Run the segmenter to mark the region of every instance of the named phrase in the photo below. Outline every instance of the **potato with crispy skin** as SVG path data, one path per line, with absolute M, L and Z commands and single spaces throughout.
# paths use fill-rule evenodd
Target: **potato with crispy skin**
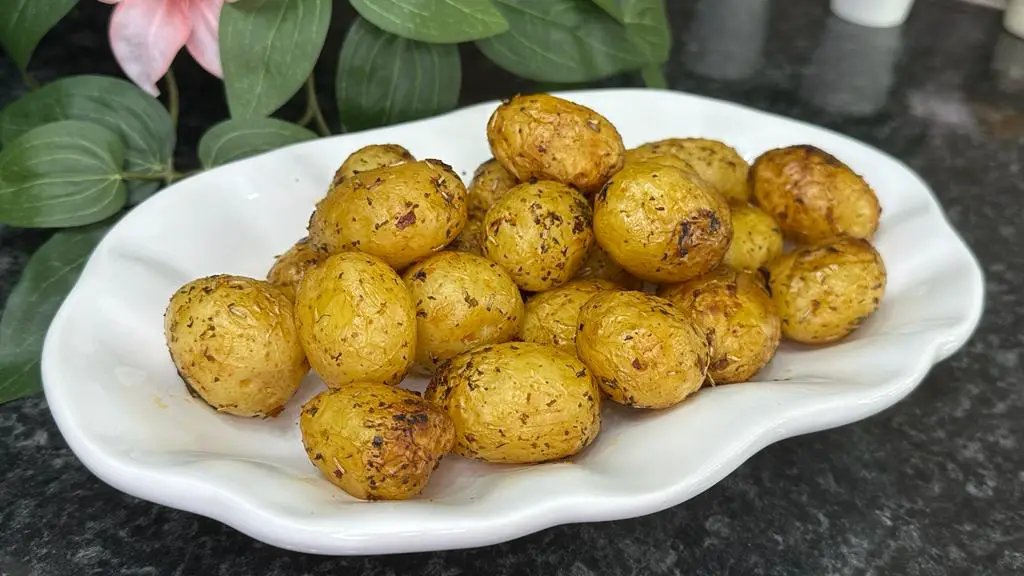
M 482 256 L 484 255 L 483 247 L 485 239 L 485 233 L 483 221 L 483 215 L 478 215 L 470 214 L 465 226 L 462 231 L 446 248 L 446 250 L 465 252 Z
M 303 445 L 310 460 L 329 481 L 354 497 L 365 500 L 398 500 L 411 498 L 421 493 L 443 456 L 451 450 L 454 442 L 454 426 L 447 414 L 412 392 L 378 383 L 352 382 L 340 389 L 322 392 L 303 405 L 299 421 Z
M 840 237 L 797 250 L 774 261 L 766 267 L 770 291 L 782 320 L 782 335 L 788 339 L 809 344 L 834 342 L 846 337 L 877 309 L 884 294 L 887 276 L 882 257 L 867 240 L 848 237 Z
M 687 315 L 662 298 L 635 291 L 603 291 L 592 297 L 581 309 L 576 340 L 577 354 L 590 369 L 603 392 L 612 400 L 624 405 L 645 408 L 666 408 L 677 404 L 699 389 L 705 381 L 709 364 L 708 344 L 703 334 Z
M 435 373 L 424 396 L 446 411 L 454 423 L 456 434 L 454 452 L 466 457 L 489 462 L 510 463 L 537 463 L 565 458 L 578 453 L 593 441 L 600 429 L 600 394 L 587 368 L 575 357 L 552 347 L 526 342 L 511 342 L 476 349 L 454 358 Z
M 625 165 L 595 197 L 594 225 L 597 242 L 615 261 L 637 277 L 653 282 L 679 282 L 703 275 L 722 261 L 733 235 L 731 216 L 727 202 L 700 181 L 673 167 L 651 162 L 638 162 Z
M 675 167 L 693 176 L 699 176 L 695 168 L 688 162 L 679 156 L 666 150 L 667 148 L 656 143 L 650 143 L 626 150 L 624 163 L 651 162 Z
M 660 154 L 672 155 L 686 162 L 702 180 L 706 181 L 714 190 L 729 200 L 745 202 L 749 200 L 750 196 L 748 177 L 750 166 L 736 150 L 723 142 L 700 138 L 673 138 L 645 144 L 639 148 L 655 155 Z
M 416 311 L 411 295 L 399 276 L 383 261 L 371 255 L 359 252 L 343 252 L 331 256 L 321 265 L 308 271 L 301 282 L 296 296 L 295 311 L 300 338 L 310 363 L 330 388 L 339 388 L 353 382 L 375 382 L 394 385 L 403 379 L 413 361 L 416 348 Z
M 748 381 L 774 356 L 781 338 L 781 322 L 770 296 L 753 272 L 737 271 L 726 266 L 721 266 L 705 276 L 680 284 L 663 286 L 658 293 L 690 316 L 698 327 L 702 328 L 710 344 L 711 358 L 708 377 L 715 385 Z
M 319 248 L 306 237 L 301 239 L 287 251 L 276 258 L 274 264 L 267 275 L 267 280 L 285 293 L 290 299 L 294 300 L 296 290 L 303 276 L 307 270 L 322 263 L 330 255 L 324 250 Z
M 881 209 L 877 196 L 865 180 L 836 158 L 824 151 L 813 146 L 801 145 L 771 150 L 758 157 L 751 171 L 750 178 L 756 203 L 777 220 L 785 235 L 803 243 L 811 243 L 842 235 L 870 239 L 878 227 Z
M 550 345 L 575 355 L 576 350 L 575 344 L 579 313 L 584 304 L 596 294 L 604 290 L 618 290 L 619 286 L 606 280 L 592 279 L 572 281 L 562 286 L 536 295 L 527 302 L 525 314 L 519 336 L 524 341 Z
M 309 368 L 297 330 L 291 301 L 282 291 L 267 282 L 238 276 L 218 275 L 192 281 L 178 290 L 171 298 L 164 317 L 165 336 L 172 360 L 189 392 L 220 412 L 245 417 L 276 416 L 296 391 Z
M 608 253 L 595 242 L 589 253 L 577 273 L 574 279 L 597 279 L 609 281 L 624 289 L 635 290 L 641 288 L 642 282 L 614 261 Z
M 470 216 L 478 214 L 480 218 L 508 191 L 519 184 L 518 180 L 512 175 L 496 160 L 492 158 L 479 166 L 476 170 L 468 190 L 467 202 Z
M 756 270 L 775 259 L 782 254 L 784 246 L 782 232 L 775 220 L 763 210 L 745 203 L 741 204 L 730 204 L 734 234 L 723 263 L 737 270 Z
M 467 219 L 466 190 L 461 180 L 451 167 L 438 160 L 426 160 L 401 164 L 358 173 L 345 179 L 331 190 L 317 205 L 309 224 L 309 235 L 313 243 L 332 254 L 347 250 L 357 250 L 374 255 L 399 270 L 444 248 L 462 231 Z
M 565 283 L 571 279 L 579 269 L 593 244 L 592 211 L 589 203 L 580 193 L 554 180 L 520 184 L 509 191 L 487 212 L 484 222 L 485 234 L 484 255 L 504 268 L 522 289 L 530 291 L 543 291 Z
M 518 287 L 509 275 L 496 264 L 482 257 L 463 252 L 444 251 L 411 267 L 402 276 L 415 303 L 417 322 L 416 362 L 428 372 L 432 373 L 440 363 L 478 346 L 506 342 L 516 336 L 523 318 L 524 306 Z
M 406 149 L 400 145 L 390 144 L 376 144 L 363 147 L 350 155 L 336 172 L 333 180 L 332 187 L 338 185 L 344 178 L 352 176 L 358 173 L 409 162 L 415 162 L 415 157 Z
M 584 106 L 547 94 L 516 96 L 502 103 L 491 116 L 487 126 L 487 136 L 494 156 L 520 183 L 532 180 L 553 180 L 572 186 L 586 194 L 592 194 L 601 188 L 611 175 L 622 167 L 625 149 L 618 131 L 604 116 Z

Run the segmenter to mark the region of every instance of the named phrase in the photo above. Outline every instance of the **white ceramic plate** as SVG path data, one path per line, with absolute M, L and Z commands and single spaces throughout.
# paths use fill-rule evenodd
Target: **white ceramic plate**
M 442 158 L 465 176 L 490 156 L 485 137 L 485 122 L 497 103 L 482 104 L 428 120 L 301 144 L 213 170 L 180 182 L 133 210 L 102 241 L 49 329 L 42 364 L 46 395 L 56 422 L 76 455 L 101 479 L 132 495 L 220 520 L 262 541 L 294 550 L 333 554 L 393 553 L 477 546 L 501 542 L 557 524 L 618 519 L 651 513 L 685 501 L 719 481 L 761 448 L 783 438 L 849 423 L 881 411 L 907 395 L 935 364 L 962 346 L 980 319 L 984 285 L 978 263 L 946 221 L 928 186 L 903 164 L 872 148 L 832 132 L 743 107 L 680 93 L 648 90 L 570 92 L 563 96 L 597 109 L 616 124 L 628 146 L 671 136 L 699 135 L 731 142 L 750 161 L 764 149 L 804 142 L 830 151 L 863 175 L 877 191 L 885 212 L 875 241 L 889 270 L 888 290 L 880 309 L 849 340 L 823 349 L 785 345 L 755 383 L 706 389 L 676 408 L 654 413 L 606 407 L 602 434 L 585 453 L 569 462 L 530 467 L 487 465 L 447 456 L 420 499 L 402 502 L 357 502 L 327 483 L 306 459 L 296 424 L 299 405 L 322 386 L 313 375 L 287 410 L 274 420 L 248 420 L 219 415 L 188 396 L 168 356 L 162 333 L 162 313 L 175 288 L 195 278 L 220 272 L 263 277 L 275 257 L 303 235 L 313 204 L 323 195 L 336 167 L 351 152 L 369 143 L 394 142 L 407 146 L 418 158 Z

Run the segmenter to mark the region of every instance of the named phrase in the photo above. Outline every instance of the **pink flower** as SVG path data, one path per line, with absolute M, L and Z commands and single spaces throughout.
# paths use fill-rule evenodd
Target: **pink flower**
M 165 75 L 178 52 L 184 47 L 206 71 L 218 77 L 222 77 L 218 40 L 219 16 L 224 0 L 99 0 L 109 4 L 117 4 L 112 16 L 109 33 L 113 53 L 126 75 L 144 90 L 155 96 L 159 94 L 155 83 Z

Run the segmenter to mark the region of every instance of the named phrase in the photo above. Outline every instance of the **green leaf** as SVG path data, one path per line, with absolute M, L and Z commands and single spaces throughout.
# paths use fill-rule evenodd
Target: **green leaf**
M 351 27 L 343 44 L 336 83 L 336 93 L 342 122 L 348 130 L 358 130 L 431 116 L 455 108 L 461 85 L 461 64 L 457 47 L 450 44 L 429 44 L 407 39 L 386 32 L 358 17 Z
M 59 307 L 77 280 L 90 254 L 109 229 L 109 224 L 59 231 L 33 255 L 8 300 L 0 324 L 0 403 L 38 392 L 41 387 L 39 362 L 45 334 Z
M 508 28 L 508 22 L 489 0 L 350 0 L 353 7 L 367 20 L 387 32 L 418 41 L 433 43 L 456 43 L 477 40 L 505 32 Z
M 641 70 L 641 75 L 647 88 L 664 89 L 668 89 L 668 84 L 660 65 L 656 64 L 647 64 Z
M 50 123 L 66 120 L 79 120 L 99 125 L 119 135 L 125 147 L 125 171 L 148 175 L 161 175 L 166 173 L 171 161 L 176 142 L 175 129 L 169 113 L 159 102 L 129 82 L 113 77 L 86 75 L 61 79 L 28 94 L 6 107 L 0 117 L 0 141 L 5 146 L 32 130 Z M 159 184 L 155 182 L 132 181 L 128 185 L 133 197 L 144 197 L 155 192 Z
M 118 212 L 127 201 L 127 189 L 121 177 L 125 149 L 117 134 L 96 124 L 70 120 L 49 124 L 29 132 L 8 145 L 0 154 L 0 223 L 23 227 L 65 227 L 86 225 L 102 220 Z
M 627 35 L 642 52 L 648 62 L 662 63 L 668 60 L 671 44 L 671 31 L 665 9 L 665 0 L 592 0 L 600 7 L 626 26 Z
M 647 60 L 639 48 L 627 35 L 625 27 L 591 2 L 576 0 L 497 0 L 499 8 L 508 20 L 510 28 L 508 32 L 476 42 L 478 47 L 490 59 L 507 70 L 530 80 L 552 82 L 587 82 L 641 67 Z
M 0 42 L 21 70 L 25 71 L 40 40 L 76 5 L 77 0 L 5 0 L 0 8 Z
M 273 118 L 257 118 L 241 120 L 228 120 L 213 127 L 200 140 L 198 155 L 204 167 L 209 168 L 279 148 L 291 144 L 316 138 L 316 134 L 301 126 Z
M 247 0 L 224 5 L 220 19 L 220 47 L 228 104 L 233 118 L 248 118 L 269 116 L 289 100 L 301 87 L 312 71 L 322 50 L 331 20 L 332 0 Z

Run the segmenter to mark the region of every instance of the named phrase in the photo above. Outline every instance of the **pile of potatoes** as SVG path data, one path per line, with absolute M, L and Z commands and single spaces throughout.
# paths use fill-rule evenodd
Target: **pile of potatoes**
M 302 407 L 299 424 L 307 456 L 327 479 L 358 499 L 405 499 L 419 494 L 444 455 L 450 452 L 488 462 L 525 464 L 563 459 L 579 453 L 600 434 L 602 399 L 641 409 L 664 409 L 681 403 L 704 386 L 750 381 L 771 360 L 782 338 L 809 344 L 836 342 L 850 334 L 879 307 L 887 277 L 882 260 L 869 241 L 878 226 L 880 206 L 871 186 L 838 159 L 810 145 L 765 151 L 751 166 L 727 143 L 697 138 L 668 139 L 627 150 L 615 126 L 596 111 L 548 94 L 513 97 L 495 109 L 486 129 L 493 157 L 478 168 L 468 188 L 450 166 L 436 159 L 417 160 L 398 144 L 367 146 L 345 160 L 309 220 L 308 235 L 277 259 L 266 280 L 220 275 L 192 281 L 172 296 L 164 322 L 171 357 L 189 392 L 222 413 L 246 417 L 274 417 L 286 406 L 311 366 L 328 387 Z M 432 376 L 423 395 L 397 387 L 411 370 Z M 784 237 L 796 244 L 787 254 Z

